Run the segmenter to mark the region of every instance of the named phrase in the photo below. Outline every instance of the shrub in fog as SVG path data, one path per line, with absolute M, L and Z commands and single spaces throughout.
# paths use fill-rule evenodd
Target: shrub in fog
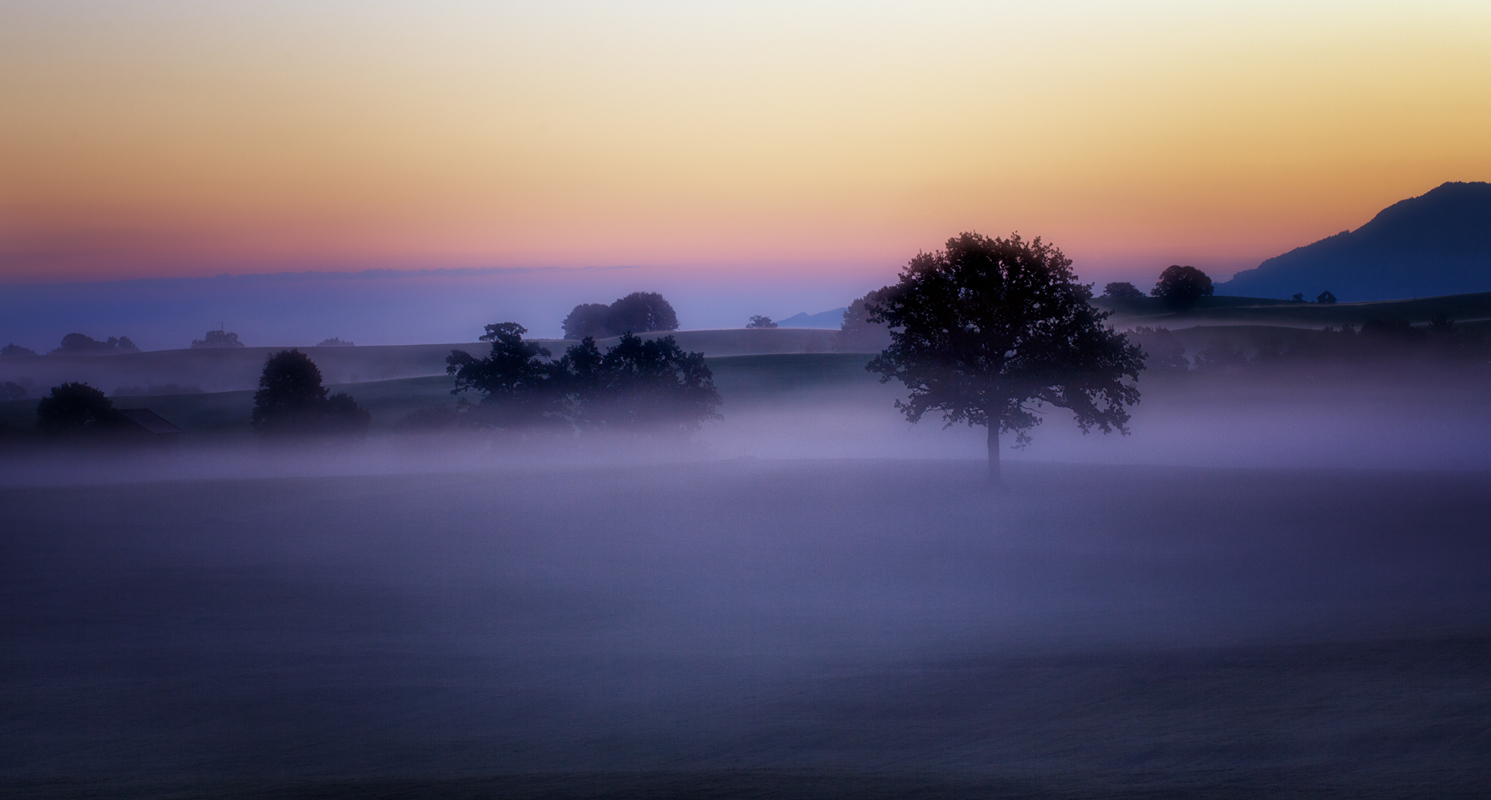
M 112 403 L 102 391 L 83 382 L 67 382 L 52 388 L 47 396 L 41 399 L 37 407 L 37 431 L 50 435 L 79 435 L 100 434 L 118 428 L 119 420 Z
M 1127 432 L 1128 406 L 1140 400 L 1135 382 L 1144 366 L 1142 350 L 1103 322 L 1109 315 L 1090 306 L 1091 288 L 1078 282 L 1062 252 L 1038 238 L 1027 243 L 1016 234 L 1005 240 L 967 232 L 947 241 L 945 250 L 920 254 L 906 265 L 895 288 L 867 308 L 871 320 L 887 324 L 892 344 L 866 366 L 885 382 L 895 378 L 908 388 L 909 398 L 895 404 L 912 423 L 932 411 L 940 411 L 947 425 L 961 423 L 986 427 L 990 479 L 1000 480 L 999 444 L 1001 432 L 1015 433 L 1017 447 L 1027 443 L 1042 404 L 1071 410 L 1080 429 Z
M 1208 297 L 1214 295 L 1214 284 L 1203 271 L 1191 266 L 1172 265 L 1163 271 L 1151 293 L 1174 309 L 1183 310 L 1191 308 L 1203 297 Z
M 607 338 L 629 332 L 635 333 L 676 330 L 678 326 L 677 316 L 671 304 L 656 292 L 634 292 L 608 305 L 594 303 L 577 305 L 562 323 L 565 339 L 582 339 L 586 337 Z
M 0 349 L 0 357 L 12 357 L 37 356 L 36 352 L 28 348 L 22 347 L 11 343 Z
M 344 341 L 336 337 L 321 340 L 315 347 L 321 348 L 326 347 L 352 347 L 356 344 L 351 341 Z
M 350 395 L 342 392 L 329 396 L 318 367 L 304 354 L 297 350 L 287 350 L 272 354 L 267 359 L 255 395 L 251 421 L 256 434 L 267 437 L 282 437 L 327 434 L 361 435 L 366 433 L 371 421 L 371 413 L 359 407 Z
M 1131 282 L 1110 282 L 1105 285 L 1102 297 L 1110 299 L 1141 299 L 1145 297 L 1144 293 Z

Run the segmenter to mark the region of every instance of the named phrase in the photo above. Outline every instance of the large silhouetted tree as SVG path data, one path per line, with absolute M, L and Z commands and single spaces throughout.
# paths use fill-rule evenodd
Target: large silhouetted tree
M 586 337 L 599 337 L 604 338 L 611 335 L 608 326 L 608 320 L 610 313 L 610 306 L 598 303 L 577 304 L 561 324 L 566 339 L 580 340 Z
M 1203 271 L 1191 266 L 1172 265 L 1163 271 L 1151 293 L 1155 297 L 1159 298 L 1172 308 L 1183 310 L 1191 308 L 1203 297 L 1208 297 L 1214 295 L 1214 286 L 1212 280 Z
M 308 356 L 297 349 L 276 352 L 267 358 L 255 395 L 251 421 L 256 433 L 262 436 L 275 437 L 334 433 L 365 434 L 371 422 L 371 413 L 357 406 L 356 402 L 344 392 L 328 396 L 320 370 Z
M 1071 410 L 1080 429 L 1127 432 L 1128 406 L 1139 401 L 1139 392 L 1134 383 L 1143 367 L 1142 351 L 1104 323 L 1107 314 L 1091 307 L 1091 288 L 1078 282 L 1062 252 L 1038 238 L 1027 243 L 1016 234 L 1005 240 L 967 232 L 947 241 L 945 250 L 917 255 L 904 269 L 898 283 L 868 307 L 871 321 L 887 323 L 892 344 L 866 366 L 886 381 L 897 379 L 909 389 L 909 398 L 896 404 L 912 423 L 932 411 L 941 411 L 947 426 L 959 423 L 987 427 L 989 476 L 995 482 L 1000 481 L 1000 432 L 1015 433 L 1018 446 L 1029 442 L 1029 430 L 1041 421 L 1037 414 L 1043 403 Z

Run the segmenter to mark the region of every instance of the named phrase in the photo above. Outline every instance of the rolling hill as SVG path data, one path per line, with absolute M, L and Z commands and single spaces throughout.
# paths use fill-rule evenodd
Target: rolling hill
M 1346 231 L 1267 260 L 1254 269 L 1242 271 L 1216 288 L 1220 295 L 1284 298 L 1299 292 L 1311 299 L 1327 289 L 1342 301 L 1365 301 L 1437 296 L 1491 291 L 1491 184 L 1483 182 L 1448 182 L 1421 196 L 1395 203 L 1355 231 Z

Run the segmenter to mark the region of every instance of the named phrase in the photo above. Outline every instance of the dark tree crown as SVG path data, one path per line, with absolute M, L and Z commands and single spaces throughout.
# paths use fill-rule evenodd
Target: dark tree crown
M 104 430 L 116 425 L 117 421 L 112 402 L 102 391 L 83 382 L 67 382 L 52 388 L 49 394 L 39 401 L 37 409 L 37 430 L 51 434 L 73 434 Z
M 634 292 L 609 305 L 594 303 L 577 305 L 562 323 L 565 338 L 578 340 L 587 337 L 607 338 L 630 332 L 638 333 L 677 330 L 678 322 L 674 309 L 662 295 L 654 292 Z
M 1203 297 L 1208 297 L 1214 295 L 1214 286 L 1212 280 L 1202 271 L 1192 266 L 1171 265 L 1164 270 L 1150 293 L 1176 309 L 1186 309 L 1192 307 Z
M 891 344 L 866 368 L 906 384 L 910 398 L 897 404 L 910 421 L 919 421 L 928 411 L 941 411 L 947 425 L 963 422 L 1017 433 L 1018 442 L 1028 441 L 1027 431 L 1039 422 L 1038 408 L 1042 403 L 1071 410 L 1080 429 L 1126 432 L 1129 415 L 1125 407 L 1138 401 L 1138 390 L 1133 384 L 1144 364 L 1141 350 L 1102 322 L 1108 315 L 1091 307 L 1091 288 L 1078 282 L 1062 252 L 1038 238 L 1027 243 L 1016 234 L 1007 239 L 965 233 L 948 241 L 944 251 L 920 254 L 905 267 L 896 286 L 886 287 L 868 308 L 870 321 L 888 324 Z

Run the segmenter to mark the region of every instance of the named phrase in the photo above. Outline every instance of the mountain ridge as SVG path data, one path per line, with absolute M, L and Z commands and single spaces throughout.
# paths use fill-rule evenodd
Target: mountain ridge
M 1309 299 L 1327 290 L 1343 301 L 1367 301 L 1460 294 L 1491 291 L 1491 182 L 1446 182 L 1424 194 L 1392 204 L 1354 231 L 1347 230 L 1264 261 L 1256 268 L 1242 271 L 1217 287 L 1217 293 L 1236 296 L 1286 297 L 1300 291 Z

